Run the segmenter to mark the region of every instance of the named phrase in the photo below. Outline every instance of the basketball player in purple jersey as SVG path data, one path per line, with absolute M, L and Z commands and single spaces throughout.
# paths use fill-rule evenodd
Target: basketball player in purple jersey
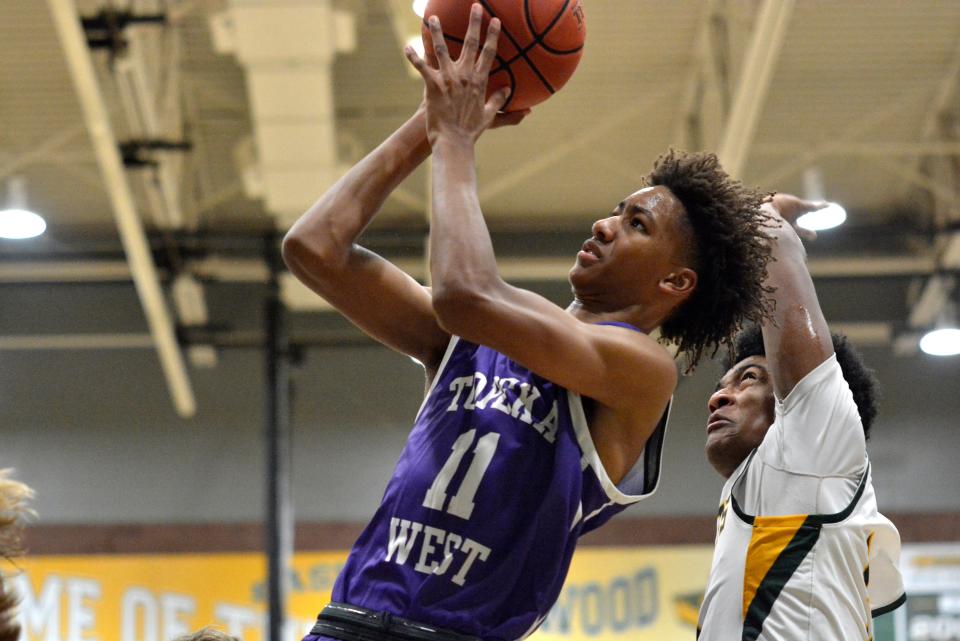
M 520 639 L 535 629 L 558 597 L 578 538 L 654 491 L 658 481 L 666 415 L 677 378 L 673 357 L 648 334 L 657 328 L 695 363 L 703 352 L 730 339 L 742 322 L 766 317 L 763 283 L 769 254 L 759 196 L 727 178 L 712 155 L 667 154 L 658 161 L 644 188 L 628 197 L 594 225 L 569 274 L 575 300 L 564 310 L 535 294 L 502 281 L 476 195 L 474 143 L 488 127 L 519 122 L 524 114 L 496 114 L 506 95 L 483 99 L 500 26 L 494 18 L 480 52 L 480 11 L 475 4 L 461 58 L 451 61 L 436 18 L 429 22 L 438 60 L 432 65 L 406 51 L 426 82 L 425 101 L 411 119 L 335 184 L 291 229 L 284 241 L 284 257 L 292 272 L 370 336 L 424 364 L 429 388 L 379 508 L 355 546 L 309 639 L 382 640 Z M 425 288 L 387 261 L 354 243 L 392 190 L 433 151 L 434 155 L 430 263 L 433 289 Z

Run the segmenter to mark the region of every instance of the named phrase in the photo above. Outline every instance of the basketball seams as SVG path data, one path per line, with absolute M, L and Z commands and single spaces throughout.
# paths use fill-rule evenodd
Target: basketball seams
M 524 0 L 524 16 L 528 27 L 533 37 L 533 41 L 525 48 L 517 47 L 519 53 L 508 63 L 511 64 L 521 58 L 525 61 L 545 86 L 552 94 L 556 93 L 556 89 L 546 79 L 535 64 L 526 54 L 539 45 L 548 52 L 557 55 L 572 55 L 582 50 L 582 45 L 572 50 L 564 51 L 554 49 L 545 43 L 545 39 L 559 22 L 570 5 L 570 0 L 564 0 L 564 3 L 543 32 L 538 33 L 537 29 L 532 17 L 529 0 Z
M 584 45 L 568 50 L 558 50 L 546 44 L 545 39 L 561 20 L 571 4 L 571 0 L 564 0 L 563 5 L 552 19 L 543 32 L 537 33 L 530 8 L 529 0 L 524 0 L 524 17 L 532 36 L 532 41 L 525 47 L 521 47 L 519 42 L 501 20 L 501 34 L 509 40 L 517 52 L 512 58 L 506 59 L 497 54 L 496 59 L 499 66 L 490 72 L 491 77 L 501 71 L 505 71 L 509 77 L 510 95 L 502 109 L 506 110 L 513 102 L 517 87 L 517 80 L 512 68 L 514 63 L 522 59 L 551 95 L 557 91 L 540 70 L 535 62 L 527 54 L 538 46 L 542 47 L 546 52 L 556 56 L 565 56 L 579 54 L 582 50 Z M 488 0 L 476 0 L 490 16 L 499 18 Z M 465 42 L 460 38 L 443 33 L 444 38 L 461 45 Z M 424 27 L 429 28 L 425 17 L 423 23 Z
M 539 41 L 538 43 L 542 48 L 548 52 L 558 56 L 573 55 L 579 53 L 583 50 L 583 45 L 569 50 L 561 50 L 555 49 L 543 41 Z
M 518 41 L 513 36 L 506 27 L 501 19 L 501 33 L 507 37 L 537 77 L 552 95 L 557 92 L 532 61 L 527 57 L 525 49 L 519 45 Z M 477 0 L 492 17 L 498 17 L 486 0 Z M 534 40 L 536 40 L 536 33 L 533 31 Z M 516 58 L 508 64 L 510 64 L 518 58 Z
M 506 111 L 513 101 L 516 94 L 516 78 L 512 69 L 511 69 L 509 65 L 502 67 L 508 75 L 510 82 L 510 94 L 505 104 L 501 107 L 501 111 Z
M 518 52 L 523 52 L 523 49 L 507 28 L 501 19 L 501 34 L 506 36 L 510 41 Z M 488 0 L 478 0 L 478 1 L 492 18 L 495 17 L 499 18 L 488 3 Z
M 533 23 L 532 16 L 529 11 L 529 0 L 524 0 L 525 14 L 532 33 L 537 40 L 540 40 L 548 35 L 550 31 L 554 28 L 559 21 L 570 4 L 570 0 L 564 0 L 564 3 L 560 9 L 542 33 L 537 33 L 535 24 Z
M 564 4 L 546 28 L 542 33 L 538 33 L 531 14 L 529 0 L 524 0 L 524 14 L 529 28 L 534 37 L 534 41 L 526 48 L 521 51 L 522 55 L 539 45 L 550 53 L 557 55 L 572 55 L 578 53 L 583 50 L 583 45 L 569 50 L 559 50 L 553 48 L 545 42 L 545 38 L 549 35 L 550 31 L 557 25 L 563 16 L 570 4 L 570 0 L 565 0 Z M 519 56 L 514 58 L 512 62 L 519 58 Z

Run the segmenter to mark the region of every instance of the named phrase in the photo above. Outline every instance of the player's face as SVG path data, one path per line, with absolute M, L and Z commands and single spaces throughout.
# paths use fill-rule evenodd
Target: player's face
M 722 377 L 708 403 L 707 438 L 705 447 L 708 459 L 721 475 L 728 478 L 755 447 L 760 444 L 774 419 L 774 392 L 765 356 L 751 356 L 737 363 Z
M 570 281 L 579 300 L 595 302 L 597 307 L 617 310 L 658 300 L 679 274 L 692 281 L 687 283 L 691 292 L 696 277 L 683 261 L 685 245 L 689 240 L 686 230 L 686 212 L 680 202 L 667 187 L 657 186 L 643 189 L 625 198 L 608 217 L 596 221 L 592 227 L 593 236 L 583 244 L 569 275 Z M 679 305 L 688 293 L 676 300 Z

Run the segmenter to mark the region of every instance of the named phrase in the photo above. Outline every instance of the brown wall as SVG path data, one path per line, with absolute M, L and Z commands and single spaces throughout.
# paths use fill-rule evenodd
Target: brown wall
M 120 554 L 260 551 L 263 547 L 262 526 L 256 523 L 222 524 L 35 525 L 27 529 L 26 542 L 30 554 L 43 555 L 68 554 Z M 713 542 L 715 518 L 709 517 L 650 517 L 639 519 L 617 519 L 584 538 L 582 544 L 592 546 L 619 546 L 685 544 L 709 544 Z M 903 543 L 960 541 L 960 512 L 945 513 L 902 513 L 890 515 L 900 532 Z M 350 548 L 364 525 L 357 523 L 299 523 L 296 529 L 296 549 L 301 550 L 345 550 Z

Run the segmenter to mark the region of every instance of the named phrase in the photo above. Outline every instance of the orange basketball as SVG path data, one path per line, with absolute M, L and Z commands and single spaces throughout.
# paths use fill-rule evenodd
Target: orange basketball
M 428 0 L 422 28 L 428 54 L 433 55 L 433 48 L 426 19 L 434 15 L 439 17 L 452 59 L 458 58 L 468 26 L 471 6 L 477 1 L 484 7 L 481 44 L 491 17 L 498 17 L 502 24 L 496 60 L 491 68 L 488 95 L 505 86 L 512 90 L 503 111 L 518 111 L 542 102 L 564 86 L 573 74 L 580 60 L 586 35 L 585 19 L 580 0 Z

